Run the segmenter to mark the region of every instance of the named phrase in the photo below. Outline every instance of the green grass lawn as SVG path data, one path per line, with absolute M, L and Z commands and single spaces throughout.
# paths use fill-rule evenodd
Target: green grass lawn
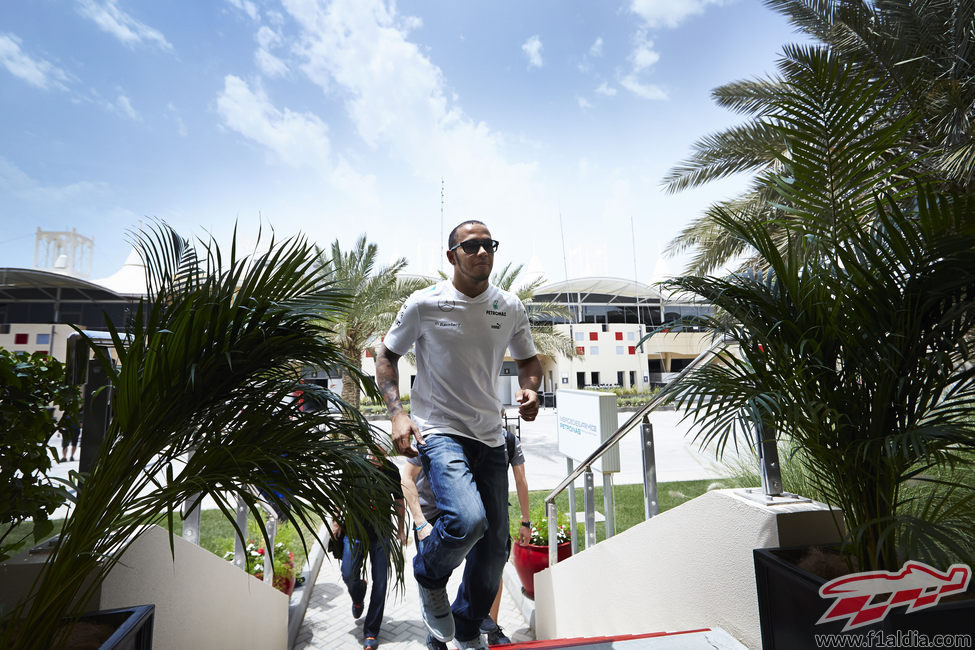
M 643 484 L 614 485 L 615 505 L 615 528 L 618 533 L 644 521 Z M 671 482 L 658 484 L 658 497 L 659 511 L 663 512 L 703 494 L 714 484 L 718 483 L 722 487 L 731 487 L 731 485 L 714 479 Z M 530 491 L 529 502 L 532 521 L 536 522 L 544 516 L 544 500 L 550 490 Z M 510 496 L 509 517 L 512 535 L 517 536 L 520 525 L 521 515 L 516 496 L 513 491 Z M 560 516 L 568 514 L 568 491 L 564 491 L 555 500 Z M 604 513 L 603 487 L 595 487 L 595 500 L 597 512 Z M 583 488 L 576 487 L 576 510 L 581 514 L 584 510 Z M 605 526 L 603 522 L 597 522 L 596 527 L 597 542 L 605 539 Z M 578 533 L 580 541 L 584 535 L 583 514 L 578 517 Z
M 201 514 L 201 546 L 221 557 L 234 548 L 234 530 L 232 525 L 219 510 L 204 510 Z M 614 486 L 616 533 L 621 532 L 644 521 L 643 488 L 640 484 Z M 717 483 L 724 487 L 733 487 L 730 481 L 697 480 L 662 483 L 658 484 L 658 499 L 660 513 L 705 493 L 710 485 Z M 287 549 L 295 553 L 295 566 L 304 567 L 306 555 L 295 529 L 289 523 L 278 528 L 275 541 L 284 543 Z M 549 494 L 548 490 L 531 491 L 529 501 L 533 522 L 543 517 L 544 498 Z M 521 518 L 516 496 L 513 491 L 510 496 L 509 516 L 512 536 L 517 536 Z M 263 542 L 256 522 L 250 517 L 248 524 L 247 538 L 263 546 Z M 555 499 L 560 515 L 568 515 L 568 493 L 564 492 Z M 595 487 L 596 510 L 603 513 L 603 487 Z M 584 508 L 583 489 L 576 487 L 576 508 L 581 513 Z M 605 539 L 605 523 L 596 522 L 597 542 Z M 174 522 L 174 534 L 181 535 L 183 522 L 177 517 Z M 30 521 L 19 526 L 30 542 Z M 580 514 L 578 532 L 581 541 L 584 535 L 583 521 Z M 321 522 L 315 518 L 313 532 L 317 532 Z M 55 530 L 60 529 L 63 520 L 54 520 Z M 305 535 L 310 548 L 314 542 L 312 535 Z
M 202 510 L 201 515 L 200 546 L 221 557 L 228 551 L 233 551 L 235 534 L 233 526 L 219 510 Z M 283 543 L 287 549 L 295 554 L 295 565 L 299 570 L 305 565 L 306 555 L 296 530 L 289 524 L 279 525 L 275 538 L 275 543 Z M 14 533 L 17 538 L 24 537 L 24 541 L 12 555 L 34 544 L 31 534 L 32 522 L 28 521 L 19 525 Z M 260 531 L 253 517 L 248 518 L 247 541 L 252 540 L 261 547 L 265 546 Z M 182 534 L 182 520 L 177 516 L 174 520 L 174 533 L 177 537 Z M 313 533 L 317 533 L 322 521 L 312 515 Z M 305 539 L 310 551 L 315 542 L 312 534 L 306 534 Z M 61 530 L 64 519 L 53 520 L 55 533 Z M 164 518 L 159 524 L 165 528 L 167 523 Z
M 220 510 L 203 510 L 201 514 L 200 529 L 200 546 L 222 557 L 226 552 L 234 550 L 235 534 L 234 528 Z M 287 523 L 278 527 L 274 541 L 276 543 L 283 543 L 287 549 L 295 554 L 295 566 L 300 570 L 305 564 L 306 554 L 298 534 L 294 527 Z M 262 548 L 264 543 L 255 519 L 248 517 L 247 541 L 253 541 Z M 313 530 L 304 536 L 310 551 L 315 542 L 311 533 L 317 533 L 322 521 L 316 517 L 312 517 Z M 174 533 L 179 536 L 182 532 L 182 521 L 177 517 L 174 521 Z M 166 522 L 160 522 L 164 527 Z

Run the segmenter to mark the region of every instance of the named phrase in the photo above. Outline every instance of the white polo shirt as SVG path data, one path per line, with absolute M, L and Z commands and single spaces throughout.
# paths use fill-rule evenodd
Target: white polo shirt
M 401 356 L 407 353 L 412 345 L 416 345 L 417 375 L 410 394 L 411 416 L 422 434 L 449 433 L 476 439 L 493 448 L 504 443 L 504 437 L 500 422 L 500 402 L 495 388 L 507 347 L 515 360 L 529 359 L 536 354 L 524 305 L 516 296 L 491 285 L 477 297 L 471 298 L 456 290 L 451 281 L 447 280 L 414 293 L 407 299 L 383 341 L 386 348 Z

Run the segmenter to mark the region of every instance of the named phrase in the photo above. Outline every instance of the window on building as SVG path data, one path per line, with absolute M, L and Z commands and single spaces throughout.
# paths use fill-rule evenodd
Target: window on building
M 583 346 L 578 346 L 574 349 L 576 349 L 576 353 L 579 355 L 585 355 L 585 347 Z
M 576 379 L 577 383 L 576 388 L 581 389 L 585 387 L 585 372 L 577 372 L 576 375 L 577 375 Z
M 648 359 L 648 368 L 649 372 L 654 373 L 661 373 L 664 371 L 663 364 L 661 359 Z
M 619 355 L 623 355 L 624 353 L 624 346 L 616 346 L 616 354 Z
M 607 306 L 589 305 L 584 305 L 582 311 L 582 323 L 607 323 L 607 315 L 611 308 Z
M 579 332 L 575 332 L 575 340 L 580 342 L 585 340 L 585 333 L 580 331 Z
M 629 374 L 629 386 L 631 387 L 635 387 L 636 385 L 636 372 L 634 371 L 630 371 Z
M 26 333 L 16 333 L 14 343 L 17 345 L 27 345 L 29 342 L 29 335 Z
M 635 340 L 635 332 L 631 331 L 627 333 L 627 340 L 631 341 Z
M 599 377 L 600 375 L 598 371 L 594 371 L 590 373 L 591 379 L 591 384 L 593 385 L 597 385 L 601 382 L 599 382 Z
M 36 335 L 36 345 L 50 345 L 50 333 L 40 333 Z
M 593 355 L 598 355 L 599 353 L 599 347 L 597 346 L 590 346 L 590 354 Z
M 633 355 L 635 355 L 635 346 L 628 346 L 628 354 Z
M 617 385 L 621 387 L 623 387 L 624 383 L 624 371 L 617 371 Z
M 623 340 L 623 332 L 619 331 L 617 332 L 615 332 L 615 340 Z
M 76 310 L 72 311 L 62 310 L 58 320 L 59 323 L 79 325 L 84 325 L 81 312 Z M 114 318 L 110 317 L 114 324 L 118 327 L 124 327 L 125 325 L 124 319 L 121 319 L 119 314 Z M 118 311 L 117 308 L 111 311 Z
M 590 341 L 594 341 L 598 340 L 598 332 L 593 331 L 589 333 L 589 339 Z

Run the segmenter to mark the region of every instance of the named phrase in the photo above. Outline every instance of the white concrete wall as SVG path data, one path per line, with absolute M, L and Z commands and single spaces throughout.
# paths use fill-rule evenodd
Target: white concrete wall
M 76 332 L 68 324 L 27 324 L 15 323 L 10 325 L 10 333 L 0 334 L 0 347 L 12 352 L 24 352 L 28 353 L 45 352 L 62 361 L 66 358 L 66 344 L 67 338 Z M 17 334 L 27 335 L 27 343 L 16 344 Z M 42 344 L 38 342 L 38 335 L 46 337 L 47 342 Z M 51 338 L 52 330 L 54 334 Z
M 540 639 L 685 630 L 720 626 L 749 648 L 760 649 L 761 643 L 752 551 L 756 548 L 822 543 L 838 541 L 838 532 L 829 508 L 819 503 L 767 506 L 740 496 L 735 490 L 716 490 L 705 494 L 580 553 L 535 575 L 536 637 Z
M 263 650 L 287 647 L 288 597 L 206 550 L 175 537 L 175 563 L 170 551 L 168 533 L 159 527 L 153 527 L 129 548 L 103 584 L 100 607 L 106 609 L 153 603 L 155 607 L 153 650 L 181 650 L 189 648 L 229 648 Z
M 582 354 L 571 361 L 564 358 L 559 358 L 556 375 L 559 388 L 577 389 L 592 384 L 592 372 L 599 372 L 599 384 L 617 384 L 617 371 L 624 372 L 622 387 L 631 388 L 630 371 L 635 372 L 635 383 L 631 386 L 640 389 L 644 388 L 643 377 L 648 374 L 646 355 L 639 352 L 635 345 L 643 335 L 641 326 L 636 324 L 608 324 L 605 333 L 601 324 L 573 324 L 571 328 L 573 344 L 577 351 L 582 350 Z M 570 325 L 557 325 L 556 329 L 569 337 Z M 577 372 L 585 372 L 585 383 L 581 386 L 577 384 Z M 562 374 L 568 375 L 568 384 L 562 384 L 560 378 Z M 633 355 L 628 351 L 631 346 L 635 348 Z M 621 334 L 623 339 L 617 341 L 617 333 Z

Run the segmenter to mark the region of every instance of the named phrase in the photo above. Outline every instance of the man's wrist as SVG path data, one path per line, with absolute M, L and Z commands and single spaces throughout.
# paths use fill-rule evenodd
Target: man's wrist
M 531 527 L 531 523 L 529 519 L 526 518 L 521 521 L 521 526 L 526 527 Z
M 387 407 L 387 412 L 389 416 L 390 420 L 396 419 L 400 416 L 404 416 L 408 418 L 409 414 L 405 410 L 402 405 L 398 400 L 391 408 Z

